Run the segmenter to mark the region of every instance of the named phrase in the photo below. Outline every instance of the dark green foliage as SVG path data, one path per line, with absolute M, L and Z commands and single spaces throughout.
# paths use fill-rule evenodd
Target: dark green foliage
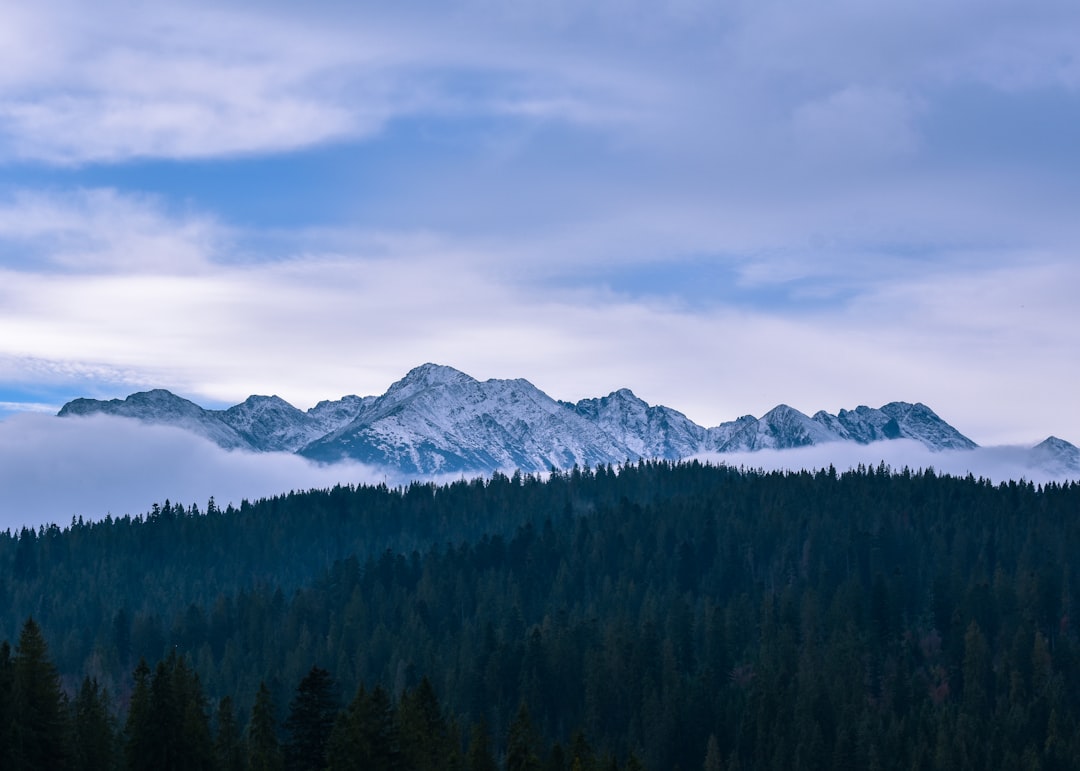
M 271 693 L 264 682 L 259 685 L 247 731 L 247 742 L 250 771 L 281 771 L 284 765 L 283 758 L 277 734 L 276 712 Z
M 216 720 L 216 735 L 214 741 L 214 754 L 216 766 L 221 771 L 244 771 L 246 764 L 246 750 L 234 712 L 232 697 L 226 696 L 220 700 Z
M 404 767 L 401 755 L 397 716 L 386 691 L 378 686 L 369 693 L 362 685 L 353 700 L 339 716 L 333 728 L 328 749 L 328 768 L 334 771 L 366 770 L 379 771 L 395 771 Z
M 443 761 L 489 771 L 495 757 L 525 768 L 704 768 L 892 768 L 1067 768 L 1080 749 L 1080 646 L 1072 604 L 1080 591 L 1073 555 L 1080 554 L 1080 485 L 1001 484 L 874 467 L 847 473 L 759 473 L 689 464 L 641 463 L 621 469 L 578 469 L 543 482 L 527 476 L 393 490 L 364 488 L 297 494 L 204 515 L 168 504 L 147 517 L 0 537 L 0 578 L 15 613 L 36 610 L 71 692 L 87 670 L 129 710 L 125 720 L 129 768 L 142 753 L 137 727 L 159 708 L 189 726 L 190 744 L 205 747 L 205 707 L 171 713 L 155 700 L 150 669 L 130 675 L 132 659 L 166 660 L 173 650 L 212 698 L 232 697 L 241 714 L 261 700 L 267 730 L 257 729 L 256 709 L 247 733 L 251 767 L 273 768 L 274 706 L 321 661 L 356 699 L 335 715 L 327 756 L 330 768 L 354 767 L 366 745 L 388 747 L 385 768 L 430 767 L 434 746 L 449 746 Z M 10 731 L 14 658 L 0 653 L 0 732 Z M 455 726 L 486 725 L 493 739 L 465 738 Z M 526 703 L 530 732 L 515 716 Z
M 398 705 L 398 720 L 403 759 L 406 766 L 417 771 L 437 771 L 461 766 L 456 739 L 451 739 L 446 721 L 430 681 L 425 675 L 416 688 L 403 694 Z
M 96 679 L 85 677 L 73 703 L 73 768 L 83 771 L 94 771 L 113 768 L 118 762 L 119 756 L 116 730 L 107 693 L 99 685 Z
M 213 747 L 205 701 L 198 677 L 182 658 L 174 653 L 156 665 L 152 677 L 143 661 L 135 671 L 135 687 L 125 729 L 127 765 L 129 769 L 157 769 L 161 771 L 203 771 L 213 767 Z
M 472 729 L 467 748 L 465 767 L 468 771 L 497 771 L 496 763 L 492 753 L 490 733 L 484 723 L 476 723 Z
M 14 665 L 12 660 L 10 644 L 5 640 L 0 643 L 0 769 L 13 768 L 15 763 L 14 726 Z
M 65 768 L 69 761 L 67 750 L 69 744 L 66 699 L 60 687 L 59 676 L 49 657 L 47 646 L 38 626 L 31 617 L 25 623 L 21 632 L 12 667 L 11 724 L 10 732 L 12 769 L 31 769 L 42 771 Z
M 539 745 L 526 704 L 522 703 L 514 720 L 510 727 L 507 742 L 506 771 L 540 771 Z
M 285 766 L 288 771 L 318 771 L 326 766 L 326 750 L 339 708 L 335 685 L 328 671 L 314 665 L 297 687 L 296 694 L 290 706 L 290 711 L 285 723 L 285 728 L 289 738 L 284 748 Z
M 153 733 L 150 683 L 151 673 L 145 660 L 140 660 L 134 672 L 134 685 L 124 731 L 126 768 L 130 771 L 152 770 L 152 747 Z

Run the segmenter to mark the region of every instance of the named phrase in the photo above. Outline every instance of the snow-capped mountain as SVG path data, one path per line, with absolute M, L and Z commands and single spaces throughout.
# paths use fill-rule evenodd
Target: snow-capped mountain
M 835 415 L 822 411 L 810 416 L 781 404 L 758 419 L 750 414 L 712 428 L 701 427 L 673 408 L 649 405 L 627 389 L 573 403 L 554 400 L 524 379 L 479 381 L 451 367 L 427 363 L 410 371 L 380 396 L 349 396 L 302 411 L 276 396 L 254 396 L 226 410 L 208 410 L 163 390 L 134 394 L 123 400 L 78 399 L 62 407 L 61 416 L 100 412 L 186 428 L 229 449 L 294 452 L 317 461 L 355 460 L 414 476 L 521 469 L 527 473 L 648 458 L 675 460 L 705 453 L 739 453 L 770 449 L 780 450 L 836 442 L 868 443 L 903 438 L 915 440 L 933 451 L 973 449 L 977 446 L 922 403 L 893 402 L 876 409 L 862 406 Z M 1080 449 L 1053 436 L 1031 451 L 1032 465 L 1080 472 Z
M 1080 449 L 1068 442 L 1054 436 L 1051 436 L 1030 450 L 1030 465 L 1056 475 L 1063 475 L 1074 474 L 1080 471 Z
M 353 421 L 373 399 L 348 396 L 335 402 L 323 401 L 307 412 L 302 411 L 276 396 L 251 396 L 242 403 L 219 412 L 210 412 L 245 439 L 251 448 L 262 451 L 282 451 L 293 452 Z
M 816 412 L 812 419 L 843 440 L 851 440 L 863 444 L 875 441 L 904 438 L 916 439 L 932 449 L 974 449 L 977 445 L 944 421 L 925 405 L 918 403 L 892 402 L 878 409 L 860 406 L 853 410 L 842 410 L 835 416 L 823 411 Z
M 490 380 L 482 383 L 452 368 L 428 363 L 411 371 L 372 402 L 354 421 L 299 450 L 301 454 L 317 460 L 332 461 L 346 458 L 421 474 L 506 469 L 536 471 L 625 460 L 629 456 L 624 447 L 579 415 L 524 380 Z
M 820 444 L 843 439 L 838 434 L 793 408 L 782 404 L 772 409 L 759 419 L 744 420 L 723 442 L 714 448 L 717 452 L 734 452 L 755 451 L 765 449 L 786 449 Z
M 694 423 L 682 413 L 664 406 L 650 406 L 625 387 L 605 397 L 584 399 L 574 404 L 560 402 L 603 432 L 628 451 L 628 458 L 661 458 L 672 459 L 686 457 L 701 452 L 709 431 Z
M 252 448 L 250 441 L 212 412 L 205 410 L 192 402 L 162 388 L 130 395 L 125 400 L 113 399 L 108 401 L 80 398 L 65 404 L 58 413 L 60 417 L 101 413 L 138 419 L 146 423 L 169 425 L 185 429 L 212 441 L 225 449 Z

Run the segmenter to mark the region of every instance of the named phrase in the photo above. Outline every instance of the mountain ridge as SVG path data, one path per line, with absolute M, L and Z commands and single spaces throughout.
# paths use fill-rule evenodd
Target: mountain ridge
M 59 416 L 105 413 L 184 428 L 229 449 L 294 453 L 319 462 L 352 460 L 421 476 L 519 469 L 526 472 L 649 459 L 677 460 L 707 453 L 733 453 L 780 450 L 839 442 L 862 444 L 899 439 L 915 440 L 932 451 L 973 449 L 978 446 L 920 402 L 891 402 L 879 408 L 860 406 L 834 415 L 822 410 L 810 416 L 782 403 L 758 418 L 749 414 L 713 427 L 700 426 L 674 408 L 646 403 L 627 388 L 576 402 L 556 401 L 524 378 L 480 381 L 450 366 L 429 363 L 413 368 L 378 397 L 349 395 L 302 411 L 278 396 L 250 396 L 243 402 L 223 410 L 207 410 L 162 388 L 133 394 L 122 400 L 76 399 L 62 406 Z M 1032 450 L 1032 462 L 1080 472 L 1080 449 L 1052 436 Z

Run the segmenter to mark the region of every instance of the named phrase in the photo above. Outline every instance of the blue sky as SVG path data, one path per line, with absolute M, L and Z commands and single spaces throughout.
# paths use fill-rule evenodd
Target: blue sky
M 252 393 L 275 393 L 302 407 L 349 393 L 379 393 L 411 367 L 428 360 L 449 364 L 478 377 L 526 377 L 556 398 L 575 400 L 625 387 L 710 425 L 785 403 L 807 412 L 921 400 L 980 444 L 1034 443 L 1052 433 L 1079 444 L 1080 287 L 1080 7 L 1073 0 L 902 2 L 572 2 L 356 3 L 187 3 L 164 9 L 106 0 L 89 13 L 81 3 L 48 0 L 34 5 L 0 2 L 0 414 L 53 410 L 75 396 L 115 397 L 163 386 L 207 406 L 233 405 Z

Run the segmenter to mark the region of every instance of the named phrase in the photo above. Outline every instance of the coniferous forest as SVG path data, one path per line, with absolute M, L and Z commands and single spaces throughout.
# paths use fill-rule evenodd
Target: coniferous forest
M 0 769 L 527 769 L 561 771 L 624 769 L 1067 769 L 1080 757 L 1080 639 L 1071 618 L 1080 583 L 1070 562 L 1080 551 L 1080 485 L 1004 483 L 874 467 L 845 472 L 767 473 L 689 463 L 642 462 L 630 465 L 399 488 L 346 486 L 230 506 L 163 503 L 145 514 L 0 534 L 0 647 Z

